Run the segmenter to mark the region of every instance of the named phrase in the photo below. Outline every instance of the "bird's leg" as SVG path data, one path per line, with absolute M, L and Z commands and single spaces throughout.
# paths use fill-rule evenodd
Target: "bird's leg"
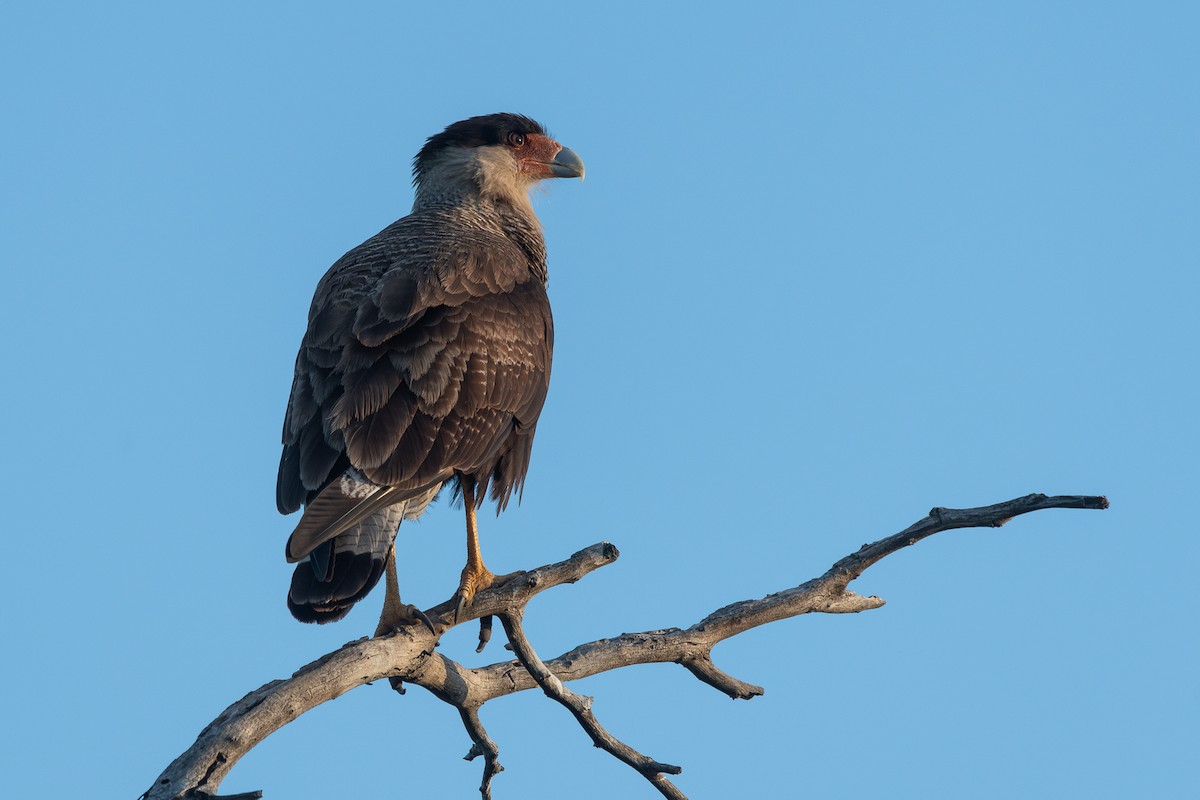
M 462 571 L 455 609 L 455 624 L 460 619 L 478 591 L 490 587 L 497 578 L 487 568 L 483 562 L 480 550 L 477 530 L 474 480 L 462 475 L 461 482 L 462 493 L 466 516 L 467 538 L 467 562 Z
M 388 554 L 385 570 L 386 580 L 384 602 L 379 622 L 374 636 L 390 633 L 400 627 L 414 624 L 419 621 L 429 628 L 430 632 L 436 634 L 433 624 L 423 612 L 415 606 L 403 603 L 400 597 L 395 557 L 395 549 L 394 544 Z

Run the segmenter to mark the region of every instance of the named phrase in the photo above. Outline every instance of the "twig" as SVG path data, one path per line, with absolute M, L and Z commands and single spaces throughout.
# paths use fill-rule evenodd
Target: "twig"
M 485 762 L 480 789 L 482 800 L 491 800 L 491 784 L 493 777 L 505 768 L 498 762 L 498 748 L 494 741 L 489 737 L 478 716 L 478 707 L 459 707 L 460 715 L 467 731 L 473 742 L 472 747 L 463 759 L 470 761 L 481 755 L 485 758 Z

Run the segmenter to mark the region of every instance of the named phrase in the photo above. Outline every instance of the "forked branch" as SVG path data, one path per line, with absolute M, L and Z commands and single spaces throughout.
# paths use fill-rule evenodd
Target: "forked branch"
M 580 551 L 564 561 L 509 576 L 506 581 L 478 594 L 463 621 L 492 615 L 499 616 L 518 659 L 469 669 L 435 651 L 435 636 L 420 625 L 377 638 L 357 640 L 303 667 L 289 679 L 270 682 L 230 706 L 202 731 L 196 742 L 170 765 L 143 796 L 144 800 L 215 798 L 218 787 L 235 763 L 268 735 L 314 707 L 366 683 L 390 677 L 425 688 L 457 709 L 473 744 L 467 758 L 484 757 L 481 795 L 490 799 L 492 778 L 503 769 L 498 760 L 498 748 L 483 728 L 477 711 L 489 700 L 538 686 L 572 712 L 595 743 L 640 772 L 667 798 L 685 797 L 663 774 L 678 774 L 681 768 L 655 761 L 622 743 L 603 728 L 591 710 L 591 701 L 562 686 L 568 681 L 635 664 L 672 662 L 681 664 L 702 681 L 734 698 L 747 699 L 764 693 L 762 688 L 736 679 L 717 668 L 710 655 L 715 644 L 757 626 L 807 613 L 850 613 L 881 607 L 885 601 L 848 592 L 848 585 L 874 563 L 935 533 L 964 527 L 998 527 L 1017 515 L 1050 508 L 1107 509 L 1109 501 L 1099 496 L 1050 496 L 1034 494 L 995 505 L 969 509 L 937 508 L 905 530 L 867 545 L 838 561 L 821 576 L 768 596 L 723 606 L 687 629 L 675 628 L 628 634 L 587 643 L 544 663 L 531 646 L 521 627 L 525 605 L 537 594 L 553 586 L 572 583 L 619 556 L 613 545 L 603 542 Z M 452 627 L 453 606 L 448 602 L 427 611 L 441 634 Z

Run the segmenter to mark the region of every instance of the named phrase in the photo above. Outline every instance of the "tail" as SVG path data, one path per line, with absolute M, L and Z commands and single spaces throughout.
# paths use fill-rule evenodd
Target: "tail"
M 307 558 L 296 565 L 287 598 L 288 611 L 299 621 L 309 623 L 325 623 L 337 621 L 344 617 L 354 605 L 371 591 L 382 576 L 400 524 L 405 514 L 406 503 L 402 502 L 380 509 L 349 529 L 313 549 Z

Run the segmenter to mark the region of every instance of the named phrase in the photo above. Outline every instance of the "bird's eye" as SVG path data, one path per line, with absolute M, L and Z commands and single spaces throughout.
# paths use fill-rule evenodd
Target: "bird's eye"
M 507 136 L 508 143 L 512 146 L 518 148 L 524 146 L 526 139 L 524 134 L 517 132 L 512 132 Z

